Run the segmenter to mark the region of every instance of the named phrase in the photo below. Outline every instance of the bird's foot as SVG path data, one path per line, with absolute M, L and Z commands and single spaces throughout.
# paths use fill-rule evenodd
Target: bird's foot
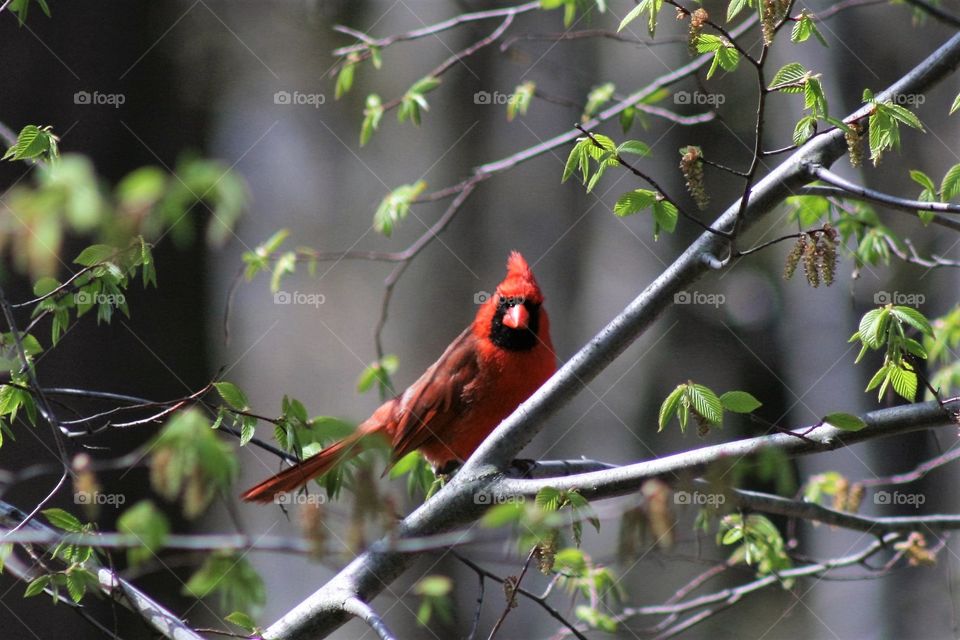
M 532 475 L 534 471 L 539 465 L 537 461 L 532 459 L 514 459 L 511 463 L 509 472 L 508 472 L 511 477 L 515 477 L 529 479 L 533 477 Z

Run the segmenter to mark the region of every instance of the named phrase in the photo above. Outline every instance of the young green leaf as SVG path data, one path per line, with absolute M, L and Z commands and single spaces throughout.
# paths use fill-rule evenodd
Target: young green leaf
M 862 419 L 855 415 L 844 413 L 831 413 L 823 418 L 822 422 L 830 425 L 845 431 L 858 431 L 868 426 Z
M 737 413 L 750 413 L 754 411 L 763 404 L 749 393 L 741 391 L 728 391 L 720 396 L 720 400 L 725 410 Z
M 249 410 L 249 402 L 244 392 L 238 387 L 232 383 L 225 381 L 221 381 L 213 384 L 221 397 L 232 409 L 240 411 Z

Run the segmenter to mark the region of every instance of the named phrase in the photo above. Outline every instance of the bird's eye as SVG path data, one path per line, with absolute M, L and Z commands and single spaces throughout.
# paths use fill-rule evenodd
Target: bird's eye
M 513 296 L 511 297 L 501 297 L 499 302 L 500 306 L 509 308 L 515 306 L 524 304 L 525 300 L 522 296 Z

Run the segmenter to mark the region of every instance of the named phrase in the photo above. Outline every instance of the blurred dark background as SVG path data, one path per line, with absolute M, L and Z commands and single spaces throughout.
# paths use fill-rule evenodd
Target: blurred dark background
M 690 59 L 683 43 L 643 46 L 591 39 L 560 43 L 520 40 L 504 52 L 493 46 L 447 72 L 419 129 L 388 114 L 368 146 L 357 145 L 364 95 L 397 96 L 442 60 L 492 31 L 496 22 L 481 22 L 385 50 L 382 71 L 362 64 L 352 93 L 334 102 L 331 50 L 352 40 L 331 30 L 339 23 L 379 36 L 406 31 L 462 13 L 504 3 L 430 1 L 128 2 L 51 3 L 52 19 L 35 10 L 22 28 L 11 14 L 0 15 L 0 121 L 16 130 L 29 123 L 54 125 L 65 152 L 87 153 L 108 185 L 144 164 L 173 168 L 184 151 L 219 158 L 248 179 L 253 203 L 226 248 L 157 246 L 159 289 L 131 288 L 131 318 L 99 326 L 88 317 L 38 366 L 42 384 L 124 392 L 160 399 L 202 388 L 219 370 L 247 391 L 258 412 L 277 415 L 283 394 L 302 399 L 310 412 L 361 420 L 377 405 L 375 396 L 355 393 L 356 376 L 375 356 L 372 338 L 389 265 L 356 261 L 322 264 L 312 279 L 300 268 L 284 288 L 326 297 L 321 308 L 274 305 L 265 276 L 238 289 L 227 345 L 223 331 L 224 302 L 242 254 L 284 226 L 292 231 L 293 244 L 325 249 L 402 250 L 442 213 L 443 203 L 418 206 L 388 240 L 371 229 L 372 212 L 389 189 L 423 178 L 432 190 L 456 183 L 474 166 L 509 155 L 569 128 L 581 110 L 535 99 L 527 116 L 507 123 L 504 104 L 483 104 L 475 94 L 508 95 L 518 83 L 532 79 L 542 93 L 582 104 L 591 87 L 611 80 L 622 97 Z M 529 457 L 588 458 L 624 463 L 762 431 L 762 426 L 735 421 L 704 439 L 655 430 L 659 403 L 676 384 L 690 378 L 720 391 L 743 388 L 764 400 L 762 417 L 785 427 L 814 422 L 830 411 L 858 412 L 875 406 L 875 396 L 861 393 L 871 372 L 846 341 L 878 290 L 922 293 L 929 318 L 945 312 L 956 302 L 957 275 L 894 264 L 888 269 L 864 269 L 855 282 L 844 262 L 836 285 L 815 290 L 780 277 L 785 245 L 696 283 L 696 292 L 725 295 L 725 304 L 676 306 L 555 418 L 528 449 Z M 396 288 L 384 339 L 386 351 L 400 356 L 397 386 L 410 384 L 474 315 L 473 294 L 496 286 L 509 250 L 518 249 L 531 261 L 548 299 L 553 335 L 561 360 L 569 357 L 669 264 L 699 231 L 686 223 L 654 243 L 648 218 L 616 219 L 611 208 L 621 192 L 639 186 L 628 172 L 610 171 L 593 195 L 559 179 L 568 148 L 544 155 L 482 184 L 444 234 L 413 263 Z M 935 569 L 902 571 L 881 582 L 807 581 L 796 592 L 766 591 L 690 632 L 690 638 L 780 638 L 953 637 L 955 605 L 948 578 L 956 557 L 949 546 Z M 831 47 L 779 45 L 769 68 L 797 59 L 822 74 L 833 116 L 857 108 L 863 88 L 883 89 L 949 37 L 951 31 L 932 21 L 915 26 L 904 6 L 875 5 L 844 11 L 821 27 Z M 723 96 L 718 120 L 691 128 L 653 117 L 630 133 L 655 149 L 647 165 L 669 191 L 689 203 L 678 167 L 678 147 L 698 143 L 709 157 L 740 168 L 749 162 L 755 104 L 752 73 L 744 68 L 701 85 L 690 79 L 674 89 Z M 452 560 L 436 556 L 425 559 L 375 602 L 401 637 L 461 637 L 468 631 L 476 595 L 473 576 Z M 915 108 L 931 135 L 904 132 L 903 152 L 857 174 L 838 162 L 840 172 L 887 191 L 913 196 L 908 166 L 938 176 L 957 161 L 957 124 L 945 116 L 959 85 L 952 77 Z M 788 477 L 836 469 L 858 479 L 902 471 L 952 445 L 953 434 L 913 435 L 783 465 Z M 615 566 L 633 603 L 661 602 L 705 566 L 697 554 L 688 510 L 677 532 L 680 547 Z M 0 626 L 4 638 L 100 638 L 73 613 L 42 598 L 22 600 L 23 586 L 5 575 L 0 580 Z M 264 626 L 325 582 L 337 567 L 277 555 L 251 554 L 269 587 Z M 413 623 L 417 602 L 408 587 L 424 572 L 459 575 L 457 624 L 435 635 Z M 172 563 L 137 582 L 198 626 L 220 626 L 215 609 L 177 595 L 190 568 Z M 4 470 L 54 459 L 46 429 L 23 430 L 0 450 Z M 765 147 L 787 145 L 800 110 L 796 96 L 772 96 Z M 842 555 L 866 545 L 870 536 L 820 529 L 801 532 L 811 554 Z M 274 509 L 242 506 L 238 525 L 247 532 L 296 535 L 299 525 Z M 526 604 L 511 615 L 503 637 L 548 637 L 554 629 L 541 612 Z M 708 170 L 709 221 L 741 193 L 740 179 Z M 117 456 L 143 443 L 157 428 L 146 427 L 97 438 L 97 456 Z M 924 483 L 928 510 L 954 510 L 953 473 L 941 470 Z M 596 561 L 615 562 L 617 522 L 610 518 L 599 535 L 588 533 L 585 548 Z M 242 450 L 242 485 L 274 472 L 278 464 L 260 451 Z M 506 576 L 523 562 L 507 547 L 490 546 L 472 556 Z M 518 17 L 512 34 L 562 31 L 559 11 Z M 956 240 L 939 229 L 915 233 L 918 250 L 956 256 Z M 52 488 L 53 478 L 16 487 L 6 498 L 27 509 Z M 758 241 L 792 231 L 785 208 L 768 216 L 751 235 Z M 4 267 L 3 287 L 14 302 L 31 297 L 31 283 Z M 612 2 L 609 13 L 572 27 L 614 29 L 630 4 Z M 32 179 L 25 163 L 1 163 L 0 189 Z M 123 106 L 74 104 L 77 91 L 123 94 Z M 195 530 L 234 530 L 225 505 L 218 504 Z M 146 489 L 146 472 L 138 469 L 111 486 L 136 498 Z M 277 91 L 322 95 L 319 106 L 274 104 Z M 674 24 L 665 7 L 657 40 L 685 34 L 686 23 Z M 143 625 L 121 613 L 121 637 L 148 637 Z M 660 106 L 691 116 L 708 108 L 667 98 Z M 882 211 L 883 221 L 898 230 L 917 230 L 911 219 Z M 367 629 L 354 621 L 336 637 L 361 638 Z M 490 594 L 483 621 L 493 623 L 501 604 Z M 72 257 L 89 242 L 73 237 L 63 255 Z M 705 2 L 712 15 L 722 16 L 727 3 Z M 329 522 L 330 536 L 343 536 L 344 521 Z M 774 487 L 774 477 L 752 477 L 755 486 Z M 602 131 L 624 140 L 615 122 Z M 638 39 L 647 37 L 639 20 L 631 28 Z M 100 525 L 110 530 L 114 514 L 104 513 Z M 17 224 L 0 209 L 0 225 Z M 92 605 L 109 620 L 109 607 Z

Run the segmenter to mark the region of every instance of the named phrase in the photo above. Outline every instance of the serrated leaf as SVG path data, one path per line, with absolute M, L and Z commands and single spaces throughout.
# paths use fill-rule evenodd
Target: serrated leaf
M 694 383 L 687 385 L 686 394 L 690 401 L 692 408 L 701 416 L 713 424 L 718 426 L 722 426 L 723 412 L 723 406 L 718 396 L 710 389 L 703 385 Z
M 954 100 L 950 108 L 948 115 L 951 115 L 959 109 L 960 109 L 960 94 L 958 94 Z
M 865 344 L 875 349 L 880 347 L 884 343 L 889 311 L 885 309 L 875 309 L 868 312 L 862 317 L 858 328 L 861 341 Z
M 752 6 L 752 0 L 730 0 L 727 10 L 726 19 L 727 22 L 731 22 L 747 5 Z
M 894 391 L 909 402 L 915 402 L 918 381 L 916 373 L 892 364 L 889 369 L 890 373 L 889 378 Z
M 677 224 L 679 213 L 676 207 L 671 203 L 665 200 L 658 200 L 654 203 L 652 211 L 655 223 L 654 236 L 656 240 L 659 235 L 659 229 L 663 229 L 669 233 L 673 233 Z
M 619 217 L 623 217 L 637 213 L 654 205 L 657 201 L 657 194 L 652 191 L 644 189 L 637 189 L 637 190 L 625 193 L 620 197 L 614 207 L 614 213 Z
M 866 427 L 867 423 L 857 416 L 852 414 L 842 413 L 831 413 L 823 418 L 822 422 L 830 425 L 845 431 L 858 431 Z
M 891 313 L 900 320 L 912 326 L 925 335 L 933 336 L 933 329 L 930 323 L 922 313 L 910 307 L 902 306 L 895 306 L 891 309 Z
M 922 123 L 918 117 L 910 110 L 900 105 L 893 103 L 888 103 L 884 105 L 889 110 L 892 117 L 911 127 L 922 131 L 923 127 Z
M 225 381 L 221 381 L 213 384 L 221 397 L 232 409 L 240 411 L 249 409 L 249 402 L 244 392 L 238 387 L 232 383 Z
M 26 588 L 23 597 L 26 598 L 35 596 L 43 592 L 50 582 L 51 576 L 47 575 L 43 575 L 30 582 Z
M 235 611 L 225 616 L 225 620 L 235 625 L 252 634 L 255 633 L 258 628 L 253 618 L 249 615 L 241 611 Z
M 83 525 L 74 515 L 60 508 L 51 508 L 42 511 L 43 514 L 52 525 L 64 531 L 74 533 L 79 533 L 83 531 Z
M 662 431 L 669 422 L 677 413 L 686 390 L 686 384 L 681 384 L 676 387 L 667 397 L 661 405 L 658 420 L 658 432 Z
M 143 546 L 130 548 L 128 552 L 128 557 L 131 564 L 136 565 L 151 559 L 163 547 L 170 530 L 170 525 L 165 515 L 149 500 L 142 500 L 124 511 L 117 521 L 117 530 L 122 533 L 135 536 Z
M 560 491 L 552 487 L 545 487 L 536 494 L 535 502 L 543 511 L 556 511 L 560 506 L 560 501 L 561 495 Z
M 86 247 L 74 260 L 74 263 L 89 267 L 105 262 L 117 253 L 117 249 L 108 245 L 98 244 Z
M 644 143 L 638 140 L 628 140 L 618 146 L 616 150 L 618 154 L 631 154 L 641 156 L 646 156 L 650 155 L 651 151 L 650 147 Z
M 772 91 L 778 90 L 789 93 L 794 92 L 799 92 L 803 90 L 802 86 L 806 79 L 808 72 L 804 66 L 796 62 L 792 62 L 785 65 L 778 70 L 767 88 Z
M 960 194 L 960 164 L 955 164 L 947 171 L 941 183 L 940 192 L 941 200 L 945 202 L 950 200 Z

